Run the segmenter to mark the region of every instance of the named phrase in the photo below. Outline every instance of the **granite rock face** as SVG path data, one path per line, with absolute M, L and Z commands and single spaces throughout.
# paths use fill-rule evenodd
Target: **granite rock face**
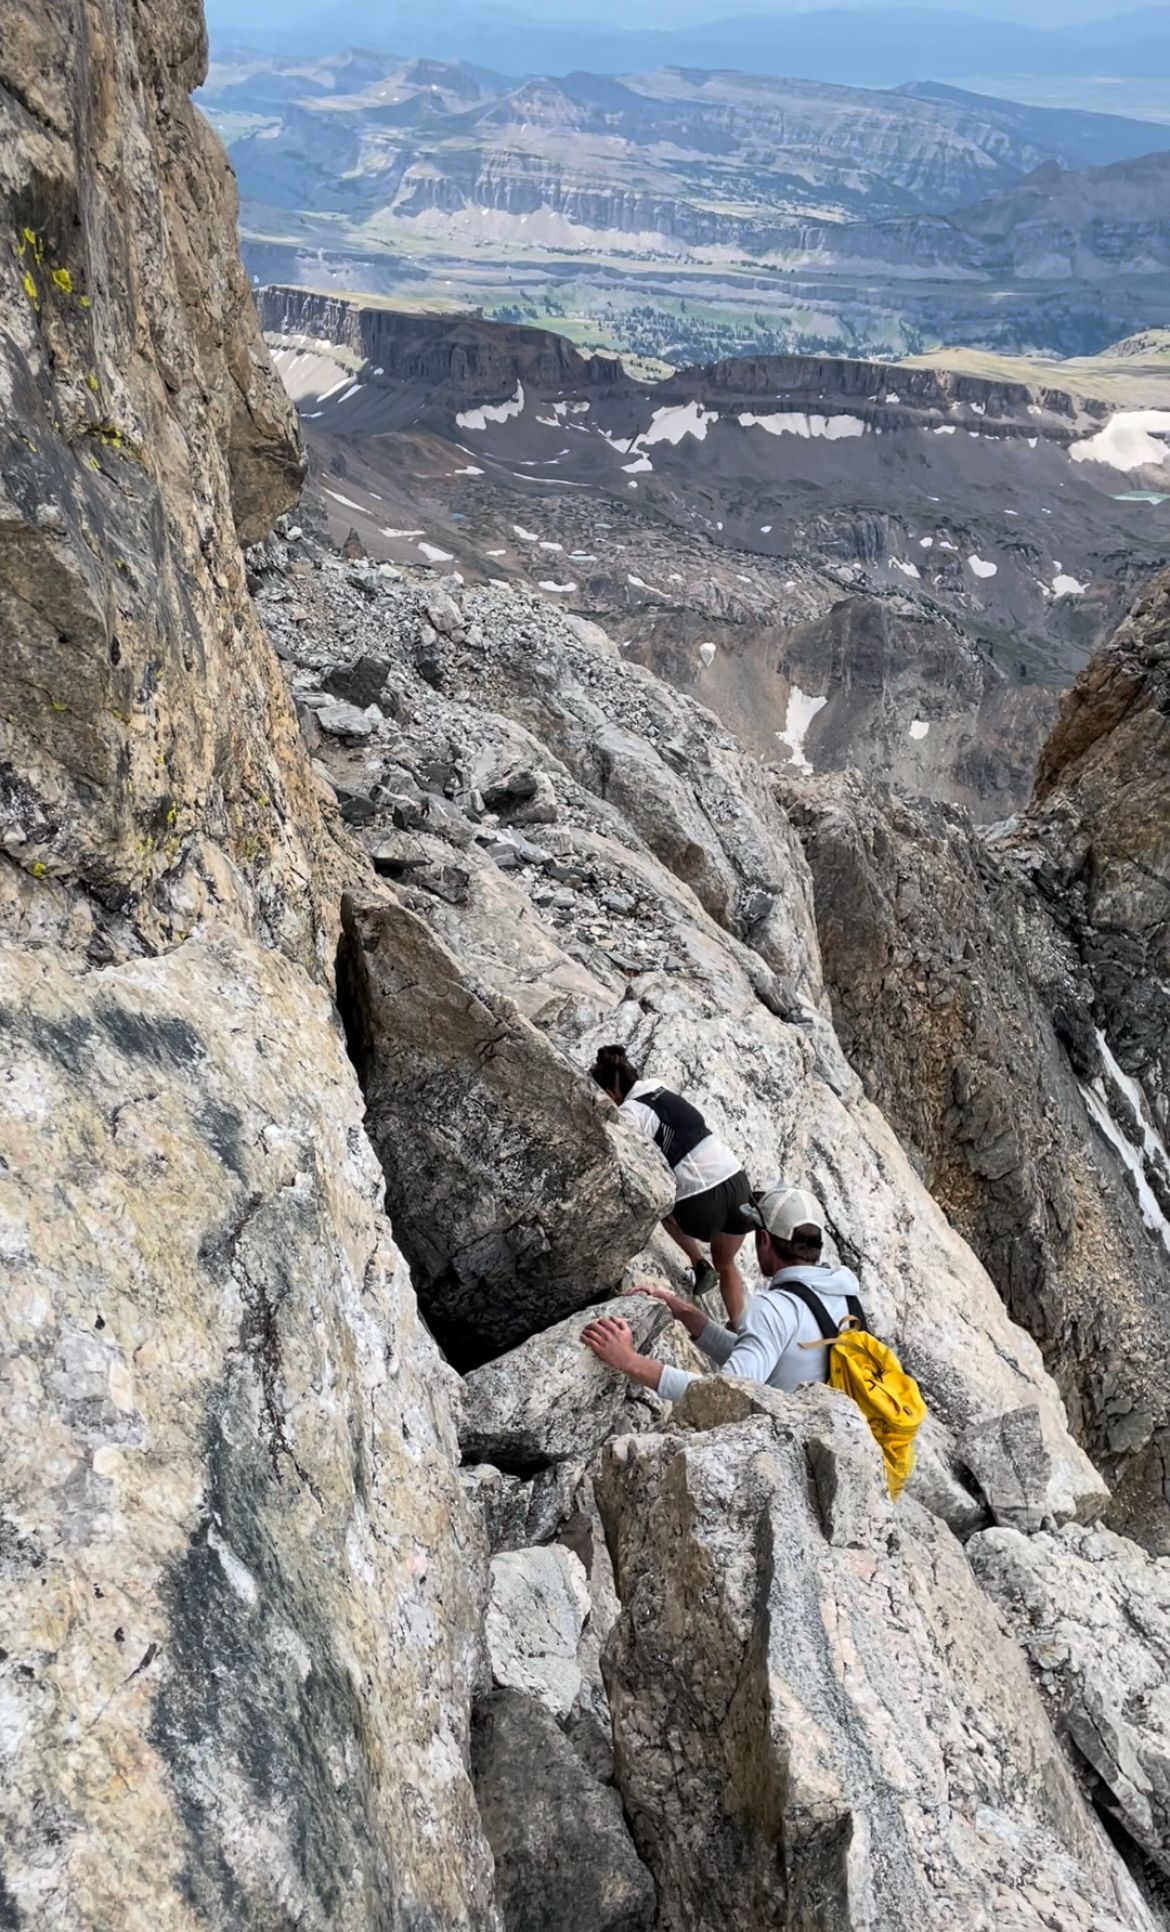
M 884 1932 L 910 1924 L 1024 1928 L 1153 1928 L 1153 1921 L 1066 1765 L 1019 1651 L 1004 1634 L 950 1532 L 910 1502 L 892 1512 L 884 1495 L 878 1455 L 857 1412 L 818 1386 L 789 1401 L 756 1390 L 747 1405 L 735 1386 L 708 1381 L 680 1407 L 694 1431 L 619 1439 L 605 1453 L 599 1493 L 623 1605 L 603 1659 L 614 1718 L 616 1773 L 637 1846 L 659 1888 L 659 1927 L 677 1932 L 724 1923 Z
M 529 1695 L 558 1718 L 567 1718 L 582 1690 L 582 1671 L 577 1657 L 583 1630 L 590 1611 L 590 1594 L 581 1560 L 566 1546 L 554 1544 L 500 1553 L 492 1558 L 490 1593 L 485 1622 L 488 1656 L 494 1684 Z
M 603 1315 L 624 1319 L 630 1326 L 637 1346 L 645 1353 L 671 1323 L 666 1309 L 652 1298 L 620 1297 L 578 1312 L 466 1376 L 459 1434 L 464 1454 L 512 1471 L 532 1470 L 549 1463 L 572 1461 L 591 1454 L 606 1438 L 632 1429 L 638 1392 L 624 1379 L 605 1369 L 579 1340 L 584 1323 Z
M 6 1077 L 0 1084 L 0 1188 L 5 1266 L 5 1889 L 18 1925 L 68 1931 L 80 1925 L 347 1927 L 492 1927 L 491 1871 L 464 1762 L 486 1584 L 486 1550 L 459 1485 L 451 1402 L 454 1380 L 418 1319 L 406 1269 L 380 1209 L 381 1174 L 361 1130 L 361 1100 L 327 998 L 296 966 L 223 929 L 154 959 L 77 977 L 44 953 L 0 955 Z
M 505 1932 L 653 1932 L 656 1921 L 654 1884 L 631 1844 L 617 1791 L 594 1780 L 553 1718 L 542 1706 L 514 1691 L 497 1691 L 477 1709 L 472 1745 L 472 1765 L 478 1803 L 495 1859 L 497 1890 Z
M 1101 1793 L 1099 1800 L 1129 1837 L 1163 1874 L 1170 1872 L 1170 1699 L 1167 1692 L 1167 1664 L 1170 1657 L 1170 1560 L 1155 1558 L 1107 1530 L 1068 1526 L 1057 1533 L 1030 1537 L 1002 1527 L 975 1536 L 967 1548 L 979 1584 L 1003 1609 L 1010 1630 L 1027 1654 L 1056 1726 Z
M 954 1446 L 971 1425 L 1035 1404 L 1050 1469 L 1042 1509 L 1056 1521 L 1100 1513 L 1108 1492 L 1072 1435 L 1035 1343 L 1012 1324 L 990 1280 L 939 1209 L 843 1055 L 825 1009 L 808 872 L 796 835 L 770 795 L 765 774 L 695 705 L 624 662 L 604 634 L 515 592 L 451 590 L 463 624 L 437 642 L 439 687 L 418 676 L 414 657 L 431 591 L 421 584 L 387 583 L 372 604 L 327 563 L 300 580 L 314 606 L 313 623 L 293 626 L 279 596 L 260 599 L 295 689 L 311 689 L 338 656 L 337 634 L 354 626 L 350 648 L 387 658 L 396 702 L 373 748 L 329 753 L 335 784 L 378 786 L 441 779 L 457 831 L 392 833 L 392 802 L 361 835 L 377 853 L 401 852 L 397 895 L 445 950 L 427 949 L 410 926 L 417 960 L 368 1005 L 385 1041 L 374 1057 L 392 1098 L 383 1150 L 393 1215 L 427 1306 L 432 1263 L 421 1266 L 406 1220 L 437 1186 L 452 1203 L 422 1231 L 428 1242 L 479 1208 L 439 1151 L 425 1166 L 409 1136 L 442 1138 L 454 1104 L 500 1075 L 494 1060 L 466 1074 L 452 1065 L 445 1103 L 418 1105 L 412 1083 L 439 1047 L 437 959 L 458 956 L 452 986 L 470 984 L 492 1012 L 501 1000 L 530 1019 L 545 1068 L 550 1048 L 585 1068 L 599 1043 L 621 1037 L 638 1065 L 694 1098 L 758 1183 L 782 1173 L 821 1192 L 838 1254 L 859 1272 L 864 1305 L 922 1383 L 937 1424 L 937 1494 L 959 1521 L 964 1476 Z M 566 1275 L 537 1261 L 514 1327 L 456 1357 L 469 1370 L 620 1282 L 615 1252 L 589 1284 L 589 1241 L 575 1240 Z M 557 821 L 509 848 L 513 861 L 502 868 L 495 849 L 501 831 L 479 805 L 481 776 L 523 764 L 548 772 L 557 800 Z M 644 743 L 643 762 L 661 771 L 652 820 L 615 797 L 597 749 L 606 722 Z M 688 852 L 688 832 L 701 825 L 704 848 L 737 885 L 730 897 L 704 904 Z M 382 950 L 405 942 L 401 917 L 379 910 L 377 946 L 350 945 L 349 956 L 374 993 Z M 562 1133 L 558 1112 L 524 1099 L 518 1134 Z M 559 1145 L 524 1181 L 545 1188 L 567 1157 Z M 595 1212 L 584 1193 L 568 1207 L 565 1229 Z M 483 1138 L 459 1151 L 469 1173 L 488 1147 Z M 496 1321 L 467 1297 L 459 1321 Z M 668 835 L 658 814 L 679 805 Z M 448 890 L 454 866 L 461 876 L 457 903 Z M 375 1140 L 379 1108 L 367 1075 Z M 529 1093 L 512 1078 L 495 1089 Z M 405 1177 L 420 1175 L 414 1204 Z
M 813 872 L 822 952 L 841 1044 L 896 1129 L 930 1189 L 986 1265 L 1013 1314 L 1038 1340 L 1068 1402 L 1075 1428 L 1114 1482 L 1113 1521 L 1164 1549 L 1170 1536 L 1165 1479 L 1170 1411 L 1160 1365 L 1170 1338 L 1170 1168 L 1162 1122 L 1157 1037 L 1165 977 L 1155 957 L 1166 908 L 1155 851 L 1167 818 L 1156 802 L 1167 769 L 1159 697 L 1165 592 L 1154 588 L 1069 702 L 1042 774 L 1044 800 L 1021 824 L 981 837 L 958 810 L 907 801 L 851 778 L 811 781 L 785 791 Z M 1132 906 L 1116 885 L 1111 912 L 1087 891 L 1099 865 L 1129 879 Z M 1111 692 L 1091 724 L 1091 693 Z M 1141 988 L 1116 978 L 1123 956 Z M 1151 1051 L 1134 1059 L 1138 1026 Z
M 621 1124 L 597 1088 L 500 994 L 471 975 L 415 913 L 383 901 L 348 895 L 343 906 L 344 940 L 338 988 L 367 1099 L 369 1131 L 387 1175 L 389 1205 L 425 1312 L 449 1358 L 462 1368 L 486 1360 L 604 1292 L 674 1202 L 669 1171 L 655 1148 Z
M 1143 1086 L 1163 1140 L 1170 1125 L 1170 1003 L 1165 992 L 1170 960 L 1170 572 L 1148 584 L 1108 648 L 1092 659 L 1066 698 L 1040 760 L 1034 798 L 1023 828 L 1038 887 L 1073 941 L 1092 980 L 1099 1021 L 1122 1068 Z
M 157 946 L 173 943 L 241 887 L 257 932 L 311 960 L 318 956 L 319 892 L 335 861 L 276 664 L 259 642 L 239 551 L 295 501 L 304 470 L 296 424 L 260 337 L 237 247 L 235 183 L 218 142 L 187 96 L 204 74 L 208 50 L 199 7 L 186 0 L 121 14 L 102 4 L 85 32 L 80 11 L 29 2 L 13 9 L 0 48 L 0 197 L 7 268 L 0 282 L 0 627 L 7 641 L 0 670 L 0 849 L 15 862 L 4 896 L 29 907 L 32 880 L 79 881 L 90 895 L 84 917 L 98 959 L 126 946 L 125 920 Z

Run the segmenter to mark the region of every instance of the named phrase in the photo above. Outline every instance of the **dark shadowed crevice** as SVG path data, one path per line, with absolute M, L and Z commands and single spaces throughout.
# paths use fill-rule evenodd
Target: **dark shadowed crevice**
M 348 1055 L 354 1066 L 364 1097 L 369 1100 L 368 1086 L 373 1057 L 373 1030 L 368 1001 L 368 981 L 355 954 L 361 946 L 356 934 L 343 924 L 338 944 L 335 963 L 336 1002 L 344 1033 Z
M 335 964 L 336 1002 L 349 1056 L 355 1070 L 368 1110 L 371 1104 L 376 1062 L 375 1029 L 369 994 L 369 977 L 361 960 L 362 938 L 355 925 L 346 917 L 345 902 Z M 419 1294 L 420 1310 L 434 1339 L 449 1363 L 462 1374 L 485 1363 L 495 1351 L 466 1334 L 457 1323 L 443 1320 L 428 1303 L 430 1298 Z M 401 1212 L 396 1197 L 394 1173 L 376 1146 L 386 1182 L 386 1203 L 396 1241 L 409 1265 L 417 1294 L 428 1274 L 409 1235 L 409 1217 Z M 441 1287 L 453 1273 L 449 1268 L 440 1282 Z

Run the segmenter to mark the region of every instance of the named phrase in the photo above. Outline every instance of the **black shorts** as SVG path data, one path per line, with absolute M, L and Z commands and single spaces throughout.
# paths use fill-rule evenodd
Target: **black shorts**
M 740 1206 L 752 1199 L 752 1190 L 746 1174 L 741 1170 L 724 1182 L 676 1203 L 672 1217 L 682 1232 L 693 1239 L 707 1243 L 718 1234 L 745 1235 L 753 1231 L 753 1224 L 739 1213 Z

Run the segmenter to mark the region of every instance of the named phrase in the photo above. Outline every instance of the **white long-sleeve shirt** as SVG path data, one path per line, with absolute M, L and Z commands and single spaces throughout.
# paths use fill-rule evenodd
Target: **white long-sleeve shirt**
M 830 1317 L 840 1323 L 849 1313 L 846 1296 L 857 1296 L 859 1284 L 852 1270 L 823 1263 L 785 1268 L 748 1302 L 738 1333 L 710 1320 L 696 1338 L 696 1346 L 720 1365 L 721 1372 L 789 1392 L 804 1383 L 825 1380 L 826 1361 L 824 1347 L 803 1348 L 801 1343 L 822 1341 L 821 1331 L 810 1311 L 794 1297 L 783 1292 L 785 1279 L 800 1281 L 815 1291 Z M 664 1365 L 658 1387 L 659 1396 L 673 1403 L 681 1399 L 690 1383 L 698 1379 L 693 1373 Z

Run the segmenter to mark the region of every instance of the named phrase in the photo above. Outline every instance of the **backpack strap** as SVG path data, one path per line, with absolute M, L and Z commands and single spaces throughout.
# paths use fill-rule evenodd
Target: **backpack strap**
M 834 1342 L 839 1339 L 840 1333 L 839 1325 L 828 1312 L 819 1296 L 807 1284 L 794 1280 L 788 1280 L 776 1285 L 772 1292 L 788 1294 L 804 1305 L 813 1316 L 825 1341 Z M 864 1328 L 868 1326 L 859 1297 L 851 1295 L 845 1298 L 849 1314 Z M 830 1370 L 829 1351 L 825 1350 L 825 1381 L 829 1379 Z

